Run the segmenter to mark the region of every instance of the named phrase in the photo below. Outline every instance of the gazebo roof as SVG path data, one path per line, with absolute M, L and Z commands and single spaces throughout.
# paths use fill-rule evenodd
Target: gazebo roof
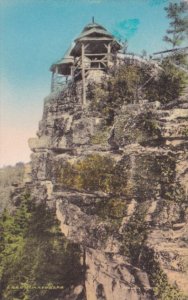
M 102 26 L 96 23 L 91 23 L 84 27 L 84 28 L 80 35 L 75 40 L 75 42 L 80 40 L 85 37 L 88 37 L 92 35 L 98 36 L 98 35 L 102 36 L 106 36 L 111 38 L 114 39 L 114 36 L 109 32 Z
M 102 26 L 94 22 L 87 25 L 86 25 L 78 37 L 78 38 L 75 39 L 75 44 L 71 51 L 71 55 L 76 56 L 81 52 L 81 43 L 84 42 L 89 42 L 90 40 L 90 44 L 93 41 L 96 43 L 94 44 L 106 41 L 107 42 L 113 42 L 113 46 L 118 50 L 122 48 L 122 46 L 116 39 L 113 35 Z
M 72 65 L 74 61 L 74 57 L 70 55 L 71 52 L 73 48 L 73 46 L 71 46 L 66 52 L 63 58 L 62 58 L 53 64 L 52 65 L 50 68 L 50 71 L 54 72 L 56 67 L 60 67 L 62 70 L 62 72 L 66 70 L 65 69 L 69 68 L 69 65 Z
M 97 23 L 93 22 L 91 23 L 90 23 L 84 27 L 83 31 L 82 32 L 88 31 L 89 29 L 96 28 L 106 30 L 103 26 Z

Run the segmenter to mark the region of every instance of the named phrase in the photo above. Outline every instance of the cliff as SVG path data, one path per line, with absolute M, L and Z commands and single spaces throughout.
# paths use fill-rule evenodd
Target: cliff
M 186 284 L 188 277 L 188 212 L 187 208 L 188 170 L 187 150 L 188 142 L 188 110 L 186 102 L 186 94 L 180 100 L 165 106 L 156 101 L 152 102 L 141 100 L 134 104 L 125 104 L 117 112 L 110 123 L 103 110 L 96 110 L 89 95 L 87 106 L 83 109 L 81 102 L 81 91 L 79 83 L 60 92 L 51 94 L 45 99 L 43 116 L 39 126 L 37 137 L 29 140 L 29 144 L 32 151 L 32 180 L 29 184 L 32 188 L 33 197 L 39 202 L 45 199 L 51 209 L 56 209 L 56 214 L 61 224 L 61 230 L 69 240 L 80 245 L 82 250 L 82 262 L 85 272 L 84 278 L 78 287 L 72 287 L 70 292 L 58 299 L 90 300 L 161 299 L 184 299 L 182 295 L 188 295 L 188 288 Z

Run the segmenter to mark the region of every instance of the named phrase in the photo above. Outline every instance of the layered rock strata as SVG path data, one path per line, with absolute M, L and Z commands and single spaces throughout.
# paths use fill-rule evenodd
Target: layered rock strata
M 110 125 L 106 121 L 105 116 L 100 113 L 90 109 L 90 99 L 88 99 L 88 106 L 83 109 L 81 102 L 81 91 L 78 85 L 73 94 L 73 88 L 68 88 L 62 92 L 50 94 L 45 100 L 43 116 L 39 126 L 37 137 L 29 140 L 29 144 L 32 151 L 32 178 L 33 192 L 38 200 L 46 198 L 48 205 L 56 208 L 57 216 L 61 223 L 61 229 L 68 239 L 81 245 L 83 252 L 83 263 L 85 267 L 85 279 L 81 288 L 82 293 L 75 294 L 74 299 L 101 300 L 155 299 L 154 292 L 154 285 L 149 269 L 149 260 L 157 261 L 158 268 L 167 274 L 169 284 L 177 286 L 183 293 L 188 295 L 188 291 L 186 283 L 188 279 L 188 233 L 187 229 L 188 215 L 187 205 L 188 187 L 188 162 L 187 158 L 188 136 L 188 110 L 183 100 L 168 107 L 163 107 L 157 102 L 140 101 L 139 103 L 126 105 L 121 108 Z M 65 299 L 73 299 L 71 295 Z M 82 289 L 86 292 L 84 297 Z

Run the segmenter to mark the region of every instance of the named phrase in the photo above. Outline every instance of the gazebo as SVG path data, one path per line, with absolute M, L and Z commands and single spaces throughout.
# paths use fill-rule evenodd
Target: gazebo
M 102 26 L 96 23 L 93 18 L 91 23 L 84 27 L 83 31 L 81 33 L 75 40 L 73 45 L 68 49 L 63 58 L 58 61 L 52 65 L 50 69 L 52 73 L 52 90 L 54 90 L 56 84 L 66 84 L 69 79 L 76 81 L 77 80 L 82 80 L 83 88 L 83 106 L 86 102 L 86 81 L 89 74 L 95 70 L 99 73 L 103 74 L 108 72 L 112 59 L 116 54 L 122 47 L 115 37 Z

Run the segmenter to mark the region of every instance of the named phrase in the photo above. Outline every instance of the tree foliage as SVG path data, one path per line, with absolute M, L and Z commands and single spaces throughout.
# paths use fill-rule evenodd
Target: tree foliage
M 24 164 L 20 162 L 13 166 L 8 166 L 0 169 L 0 215 L 4 208 L 11 208 L 11 203 L 10 199 L 11 189 L 12 184 L 14 183 L 18 184 L 18 183 L 22 182 L 24 174 Z
M 65 288 L 81 280 L 82 273 L 82 269 L 80 265 L 80 251 L 78 246 L 68 243 L 60 231 L 58 222 L 54 215 L 44 203 L 36 205 L 31 201 L 29 195 L 25 195 L 19 207 L 13 216 L 5 210 L 0 219 L 0 230 L 1 234 L 0 245 L 0 298 L 4 300 L 10 300 L 14 299 L 25 300 L 34 300 L 53 299 Z
M 165 9 L 167 13 L 167 17 L 171 20 L 170 23 L 170 28 L 166 31 L 167 35 L 164 36 L 164 41 L 171 44 L 173 48 L 180 45 L 183 41 L 187 35 L 188 19 L 187 15 L 188 11 L 188 5 L 187 1 L 180 1 L 180 3 L 174 3 L 170 2 L 168 7 L 165 8 Z
M 180 97 L 187 83 L 188 77 L 186 73 L 182 70 L 177 67 L 170 58 L 167 58 L 163 60 L 161 64 L 162 70 L 159 74 L 158 78 L 155 80 L 150 81 L 150 82 L 145 89 L 146 97 L 151 101 L 158 101 L 163 104 L 166 104 L 174 100 L 178 100 L 179 95 Z

